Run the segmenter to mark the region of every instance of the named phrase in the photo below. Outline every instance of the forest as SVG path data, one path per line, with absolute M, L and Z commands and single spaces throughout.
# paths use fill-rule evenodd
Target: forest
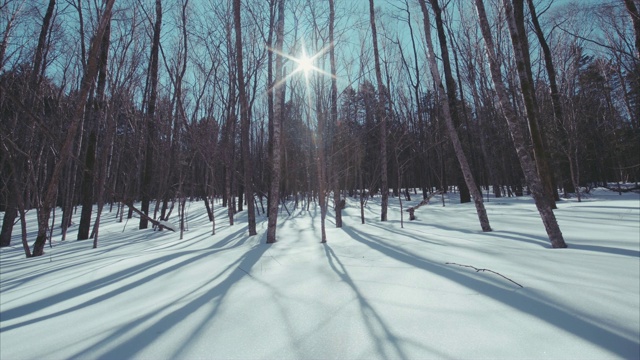
M 460 202 L 474 202 L 481 231 L 492 231 L 482 198 L 532 195 L 553 249 L 567 247 L 552 210 L 562 198 L 579 198 L 595 187 L 609 187 L 619 192 L 639 187 L 640 171 L 640 1 L 636 0 L 358 0 L 354 1 L 270 0 L 0 0 L 0 211 L 4 212 L 0 246 L 11 246 L 12 234 L 21 231 L 25 257 L 41 256 L 54 227 L 62 228 L 62 239 L 73 236 L 98 246 L 101 216 L 106 210 L 118 212 L 119 222 L 136 214 L 139 228 L 184 232 L 185 203 L 194 200 L 203 201 L 215 236 L 214 206 L 223 206 L 231 226 L 235 214 L 246 211 L 248 235 L 256 235 L 256 216 L 268 217 L 267 243 L 275 242 L 279 213 L 286 200 L 298 207 L 321 206 L 321 241 L 327 242 L 325 220 L 329 206 L 335 214 L 335 227 L 342 227 L 340 213 L 348 196 L 363 206 L 370 197 L 381 198 L 380 222 L 387 221 L 388 198 L 427 200 L 436 193 L 459 192 Z M 28 239 L 26 219 L 28 211 L 37 211 L 37 236 Z M 70 221 L 77 210 L 82 213 L 78 224 Z

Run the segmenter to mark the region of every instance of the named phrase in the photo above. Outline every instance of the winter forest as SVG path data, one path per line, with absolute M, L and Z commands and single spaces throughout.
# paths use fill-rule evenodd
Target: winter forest
M 0 0 L 0 359 L 73 358 L 274 358 L 395 359 L 432 358 L 639 358 L 640 349 L 640 0 Z M 38 346 L 24 346 L 26 339 L 37 339 Z
M 22 238 L 26 257 L 41 255 L 52 227 L 61 226 L 64 240 L 78 205 L 82 210 L 76 239 L 90 239 L 98 246 L 101 213 L 116 208 L 121 219 L 139 213 L 139 228 L 163 227 L 161 222 L 173 217 L 182 231 L 185 202 L 202 198 L 215 234 L 213 202 L 219 199 L 233 225 L 233 214 L 247 210 L 249 235 L 255 235 L 255 216 L 269 216 L 268 242 L 276 242 L 277 207 L 286 199 L 295 199 L 294 208 L 317 202 L 322 210 L 322 241 L 326 241 L 324 220 L 329 206 L 334 209 L 338 228 L 344 197 L 381 197 L 380 220 L 386 221 L 389 196 L 427 199 L 436 192 L 459 191 L 461 203 L 474 201 L 482 231 L 491 231 L 482 196 L 509 197 L 531 193 L 553 247 L 566 247 L 552 211 L 560 198 L 578 196 L 594 187 L 640 180 L 640 89 L 639 70 L 640 25 L 638 0 L 594 1 L 483 0 L 321 1 L 293 0 L 247 1 L 188 0 L 122 1 L 50 0 L 46 2 L 3 0 L 1 6 L 2 35 L 0 47 L 1 174 L 2 246 L 9 246 L 14 225 L 25 227 L 25 211 L 37 209 L 37 238 Z M 56 208 L 60 209 L 55 224 L 50 214 Z

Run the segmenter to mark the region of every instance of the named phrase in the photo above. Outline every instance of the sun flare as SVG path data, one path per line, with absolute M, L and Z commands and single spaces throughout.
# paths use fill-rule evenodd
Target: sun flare
M 311 71 L 315 70 L 314 60 L 313 58 L 306 55 L 307 54 L 302 54 L 299 58 L 295 59 L 298 64 L 298 70 L 302 72 L 307 76 Z

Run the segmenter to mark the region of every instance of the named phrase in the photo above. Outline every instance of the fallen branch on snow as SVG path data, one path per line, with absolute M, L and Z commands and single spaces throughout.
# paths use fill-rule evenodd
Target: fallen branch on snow
M 427 198 L 422 200 L 419 204 L 413 207 L 411 207 L 405 210 L 405 211 L 409 212 L 410 218 L 410 220 L 415 220 L 415 210 L 424 205 L 430 204 L 429 203 L 431 198 L 435 196 L 436 195 L 442 194 L 443 192 L 444 191 L 440 190 L 428 195 L 428 197 Z
M 124 203 L 141 217 L 145 218 L 160 230 L 167 229 L 174 232 L 176 231 L 174 227 L 170 224 L 164 221 L 159 221 L 152 218 L 145 214 L 134 206 L 132 201 L 124 201 Z
M 499 273 L 489 269 L 483 269 L 477 268 L 473 266 L 468 265 L 464 265 L 456 263 L 450 263 L 448 262 L 444 264 L 451 265 L 455 265 L 474 269 L 477 272 L 490 272 L 500 276 L 509 281 L 517 285 L 521 288 L 523 288 L 523 286 L 509 278 Z

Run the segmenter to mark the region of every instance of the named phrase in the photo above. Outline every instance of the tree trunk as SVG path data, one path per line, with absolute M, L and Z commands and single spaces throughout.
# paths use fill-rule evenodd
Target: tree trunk
M 94 129 L 92 129 L 88 139 L 88 143 L 83 172 L 83 178 L 81 192 L 81 201 L 82 205 L 80 222 L 78 229 L 77 240 L 85 240 L 89 238 L 93 201 L 94 177 L 96 147 L 97 137 Z M 87 116 L 91 117 L 92 115 Z
M 277 17 L 275 49 L 276 54 L 274 87 L 269 90 L 274 92 L 274 99 L 273 132 L 271 155 L 271 180 L 269 196 L 268 213 L 267 243 L 272 243 L 276 242 L 276 230 L 278 211 L 281 163 L 280 154 L 280 145 L 281 125 L 284 115 L 283 102 L 285 82 L 283 80 L 283 57 L 281 54 L 283 46 L 284 34 L 284 0 L 277 0 Z
M 15 191 L 17 187 L 9 185 L 8 188 L 13 190 L 8 191 L 7 197 L 8 195 L 6 210 L 3 218 L 2 229 L 0 233 L 0 247 L 10 246 L 12 234 L 13 227 L 18 214 L 17 207 L 17 195 Z M 14 182 L 13 178 L 13 174 L 7 174 L 9 178 L 10 183 Z
M 502 80 L 502 76 L 496 54 L 492 35 L 484 6 L 483 0 L 475 0 L 476 7 L 482 35 L 484 39 L 490 67 L 491 74 L 499 101 L 500 108 L 507 122 L 525 178 L 532 191 L 532 195 L 543 222 L 553 248 L 564 248 L 568 246 L 565 243 L 548 198 L 545 194 L 542 183 L 536 168 L 535 163 L 531 156 L 527 147 L 528 142 L 525 136 L 522 122 L 520 122 L 511 106 L 506 89 Z
M 108 0 L 96 31 L 96 33 L 91 43 L 87 67 L 82 79 L 81 86 L 78 96 L 79 100 L 72 115 L 72 120 L 67 131 L 65 139 L 58 153 L 58 158 L 54 166 L 50 180 L 46 186 L 46 190 L 42 202 L 38 208 L 38 230 L 35 242 L 33 246 L 32 256 L 39 256 L 44 254 L 44 246 L 46 242 L 51 211 L 55 204 L 59 181 L 62 169 L 70 155 L 72 147 L 83 113 L 89 91 L 97 73 L 97 61 L 100 44 L 105 29 L 111 18 L 111 13 L 115 0 Z
M 425 0 L 420 0 L 420 4 L 424 18 L 424 23 L 425 37 L 427 44 L 427 54 L 430 70 L 435 83 L 436 92 L 441 102 L 441 106 L 446 126 L 456 155 L 462 171 L 465 183 L 469 192 L 473 194 L 474 202 L 482 230 L 487 232 L 492 230 L 489 221 L 483 202 L 483 198 L 481 193 L 475 182 L 466 156 L 455 127 L 453 116 L 456 104 L 455 97 L 455 81 L 452 76 L 450 64 L 448 60 L 448 50 L 446 46 L 446 39 L 439 8 L 436 0 L 431 1 L 432 6 L 436 15 L 437 27 L 439 35 L 443 62 L 447 59 L 445 67 L 445 75 L 447 78 L 447 84 L 448 90 L 447 101 L 444 101 L 444 87 L 441 79 L 436 61 L 435 53 L 431 37 L 431 28 L 428 11 L 426 5 Z M 453 87 L 453 91 L 449 90 Z
M 331 131 L 332 154 L 336 155 L 335 142 L 335 130 L 338 124 L 337 95 L 338 95 L 337 84 L 334 37 L 335 15 L 335 7 L 334 0 L 329 0 L 329 43 L 330 71 L 332 75 L 331 80 L 331 105 L 330 112 L 332 133 Z M 337 161 L 333 160 L 332 165 L 333 172 L 332 176 L 333 182 L 333 191 L 335 218 L 335 222 L 336 228 L 342 228 L 342 215 L 340 183 L 339 170 L 337 167 Z
M 156 134 L 155 111 L 157 95 L 158 77 L 158 68 L 161 26 L 162 24 L 162 0 L 156 0 L 155 4 L 156 16 L 153 33 L 153 37 L 150 57 L 149 62 L 148 81 L 149 87 L 146 118 L 147 129 L 146 136 L 146 145 L 145 158 L 142 182 L 142 199 L 141 210 L 145 215 L 149 215 L 149 205 L 151 198 L 151 183 L 153 172 L 153 157 L 154 145 Z M 145 229 L 149 226 L 147 217 L 140 217 L 139 229 Z
M 372 32 L 372 36 L 374 55 L 375 69 L 378 92 L 376 114 L 379 121 L 380 135 L 380 164 L 381 168 L 380 172 L 381 182 L 380 186 L 382 199 L 381 202 L 381 221 L 387 221 L 388 198 L 389 192 L 387 168 L 388 164 L 387 157 L 387 135 L 386 124 L 387 118 L 385 106 L 385 101 L 387 97 L 387 93 L 384 87 L 382 78 L 378 45 L 377 32 L 375 18 L 374 0 L 369 0 L 370 20 L 370 24 Z
M 514 51 L 514 55 L 516 62 L 516 66 L 521 89 L 521 97 L 524 104 L 525 117 L 527 121 L 533 144 L 533 148 L 534 156 L 546 196 L 548 196 L 551 208 L 556 208 L 555 201 L 559 200 L 554 178 L 549 165 L 549 156 L 546 150 L 548 147 L 545 140 L 539 118 L 537 106 L 537 102 L 531 70 L 531 66 L 528 41 L 524 24 L 524 7 L 523 0 L 503 0 L 509 30 Z M 513 1 L 513 8 L 510 1 Z
M 244 72 L 241 24 L 241 7 L 240 0 L 234 0 L 233 5 L 236 45 L 236 51 L 237 77 L 240 105 L 242 154 L 244 169 L 244 189 L 247 201 L 248 228 L 250 236 L 256 235 L 256 222 L 254 204 L 253 177 L 253 166 L 250 151 L 250 130 L 249 105 L 246 94 Z
M 31 75 L 31 86 L 34 90 L 40 81 L 40 74 L 42 73 L 44 53 L 45 53 L 46 41 L 54 11 L 56 3 L 56 0 L 49 0 L 49 2 L 43 21 L 40 32 L 33 62 L 33 69 Z

